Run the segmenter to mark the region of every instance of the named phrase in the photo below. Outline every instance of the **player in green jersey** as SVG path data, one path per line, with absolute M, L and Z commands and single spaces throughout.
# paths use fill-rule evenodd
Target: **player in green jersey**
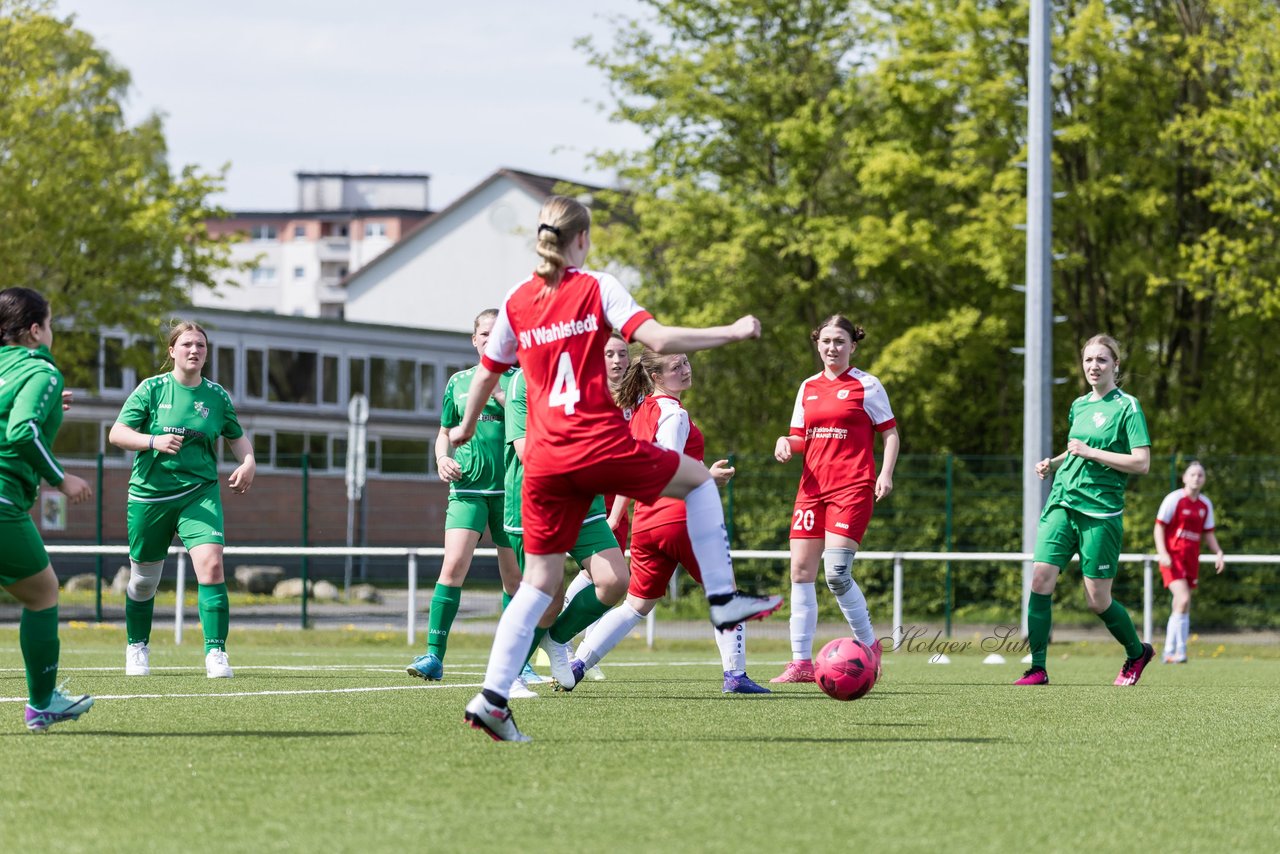
M 575 635 L 595 622 L 625 595 L 629 577 L 628 568 L 613 531 L 608 524 L 604 497 L 596 496 L 589 507 L 578 537 L 568 555 L 576 562 L 587 579 L 586 585 L 578 583 L 560 611 L 555 606 L 547 609 L 534 632 L 530 653 L 540 645 L 546 650 L 552 666 L 552 674 L 560 689 L 572 690 L 583 674 L 572 672 L 569 644 Z M 504 525 L 522 571 L 524 567 L 523 528 L 521 500 L 527 428 L 527 389 L 523 372 L 517 369 L 508 387 L 506 411 L 505 487 L 507 498 L 504 516 Z M 522 674 L 512 686 L 514 698 L 530 696 Z M 557 603 L 565 600 L 563 587 L 552 600 Z
M 1038 528 L 1027 623 L 1033 664 L 1015 685 L 1047 685 L 1046 653 L 1052 622 L 1052 595 L 1060 572 L 1075 554 L 1079 555 L 1087 603 L 1126 650 L 1126 658 L 1114 685 L 1135 685 L 1153 654 L 1152 646 L 1141 641 L 1127 610 L 1111 597 L 1112 585 L 1118 569 L 1123 527 L 1124 491 L 1129 476 L 1147 473 L 1150 461 L 1150 441 L 1146 421 L 1137 399 L 1118 388 L 1119 346 L 1110 336 L 1097 335 L 1087 341 L 1082 352 L 1083 373 L 1092 391 L 1076 399 L 1070 407 L 1067 451 L 1036 463 L 1035 472 L 1043 479 L 1054 473 L 1054 482 Z
M 64 403 L 63 378 L 51 355 L 53 335 L 50 305 L 41 294 L 28 288 L 14 287 L 0 291 L 0 430 L 0 586 L 22 604 L 19 638 L 28 689 L 25 719 L 28 731 L 42 733 L 52 724 L 75 720 L 91 708 L 94 700 L 87 695 L 66 695 L 56 683 L 60 648 L 58 633 L 58 581 L 30 513 L 42 478 L 63 493 L 72 504 L 91 499 L 93 490 L 85 480 L 63 471 L 51 450 L 61 422 Z
M 449 632 L 459 609 L 462 589 L 481 535 L 488 528 L 498 552 L 498 565 L 504 591 L 504 604 L 520 585 L 520 571 L 503 528 L 504 497 L 503 476 L 504 420 L 505 395 L 514 369 L 507 371 L 483 409 L 472 441 L 455 449 L 448 439 L 449 429 L 461 423 L 475 367 L 453 375 L 447 383 L 442 404 L 441 427 L 435 445 L 437 470 L 441 479 L 450 484 L 445 527 L 445 551 L 439 577 L 432 593 L 428 625 L 428 649 L 405 668 L 409 675 L 433 681 L 442 679 Z M 489 308 L 476 316 L 471 344 L 482 354 L 498 312 Z
M 135 454 L 128 490 L 127 521 L 130 551 L 130 578 L 126 593 L 126 676 L 149 676 L 149 643 L 155 597 L 170 544 L 176 534 L 188 550 L 198 582 L 198 605 L 203 632 L 207 678 L 228 678 L 233 675 L 225 649 L 230 613 L 223 561 L 224 537 L 222 503 L 219 487 L 217 445 L 219 438 L 229 439 L 229 449 L 239 463 L 227 480 L 233 494 L 245 494 L 252 484 L 257 469 L 251 442 L 240 426 L 231 399 L 221 386 L 201 376 L 209 351 L 207 332 L 193 321 L 175 323 L 168 340 L 168 356 L 173 366 L 172 371 L 144 380 L 127 399 L 109 434 L 110 443 Z

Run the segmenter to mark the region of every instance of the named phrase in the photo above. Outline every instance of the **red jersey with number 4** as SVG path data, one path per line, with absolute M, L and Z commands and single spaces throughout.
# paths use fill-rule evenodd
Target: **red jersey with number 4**
M 793 410 L 790 435 L 805 439 L 803 468 L 799 491 L 801 495 L 822 496 L 847 488 L 874 485 L 876 476 L 873 450 L 875 433 L 889 430 L 896 425 L 887 394 L 877 378 L 853 366 L 832 380 L 825 371 L 807 379 L 801 384 Z
M 500 373 L 518 362 L 524 370 L 527 388 L 526 476 L 562 473 L 594 465 L 635 446 L 626 421 L 610 394 L 603 351 L 612 329 L 618 329 L 628 342 L 637 327 L 652 318 L 612 275 L 568 268 L 557 290 L 544 294 L 544 279 L 535 275 L 509 291 L 495 321 L 482 360 L 487 369 Z
M 1201 537 L 1204 533 L 1213 531 L 1215 526 L 1213 504 L 1204 494 L 1192 499 L 1185 489 L 1178 489 L 1166 496 L 1159 507 L 1156 517 L 1165 527 L 1166 547 L 1172 557 L 1181 554 L 1199 557 Z
M 645 398 L 635 411 L 630 423 L 632 435 L 637 439 L 652 442 L 658 446 L 684 454 L 700 462 L 704 461 L 705 446 L 703 434 L 692 422 L 679 400 L 671 396 L 654 394 Z M 640 533 L 665 524 L 684 522 L 686 518 L 686 506 L 683 500 L 672 498 L 660 498 L 652 504 L 637 503 L 632 525 L 632 533 Z

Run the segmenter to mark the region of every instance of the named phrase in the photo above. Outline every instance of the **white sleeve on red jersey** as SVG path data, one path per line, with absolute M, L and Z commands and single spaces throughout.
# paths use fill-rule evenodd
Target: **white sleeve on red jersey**
M 501 373 L 518 362 L 517 351 L 518 340 L 507 313 L 508 300 L 523 283 L 510 289 L 505 297 L 496 317 L 482 357 L 482 364 L 493 372 Z
M 600 289 L 601 299 L 607 321 L 610 327 L 619 331 L 628 342 L 637 327 L 647 320 L 652 319 L 652 315 L 640 306 L 617 278 L 608 273 L 592 271 L 583 271 L 595 278 Z
M 1156 519 L 1163 524 L 1168 525 L 1173 521 L 1176 511 L 1177 506 L 1183 494 L 1183 490 L 1175 490 L 1167 495 L 1162 501 L 1156 515 Z
M 791 435 L 803 438 L 805 436 L 804 399 L 807 386 L 815 377 L 810 377 L 802 382 L 797 393 L 790 422 Z
M 1203 532 L 1208 532 L 1215 529 L 1214 509 L 1211 500 L 1206 496 L 1202 494 L 1200 498 L 1207 506 L 1207 512 L 1202 529 Z
M 881 432 L 896 426 L 887 393 L 878 378 L 861 371 L 859 377 L 863 384 L 865 392 L 863 406 L 877 431 Z
M 690 431 L 690 422 L 688 414 L 675 400 L 662 398 L 658 400 L 660 415 L 656 426 L 654 442 L 661 447 L 683 453 Z

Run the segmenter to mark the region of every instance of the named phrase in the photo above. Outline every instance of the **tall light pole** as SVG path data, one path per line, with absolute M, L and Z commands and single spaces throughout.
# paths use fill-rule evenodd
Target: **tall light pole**
M 1052 182 L 1051 159 L 1052 137 L 1050 0 L 1030 0 L 1028 91 L 1028 165 L 1026 240 L 1024 406 L 1023 433 L 1023 552 L 1034 551 L 1039 516 L 1047 493 L 1048 482 L 1040 481 L 1033 470 L 1036 462 L 1051 455 L 1052 257 Z M 1029 560 L 1023 564 L 1022 631 L 1027 634 L 1027 608 L 1030 592 L 1032 565 Z

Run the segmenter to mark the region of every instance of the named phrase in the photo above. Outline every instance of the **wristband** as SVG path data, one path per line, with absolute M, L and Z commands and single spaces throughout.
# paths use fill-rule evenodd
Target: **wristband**
M 154 442 L 155 436 L 153 433 L 149 438 L 149 449 L 154 451 Z

